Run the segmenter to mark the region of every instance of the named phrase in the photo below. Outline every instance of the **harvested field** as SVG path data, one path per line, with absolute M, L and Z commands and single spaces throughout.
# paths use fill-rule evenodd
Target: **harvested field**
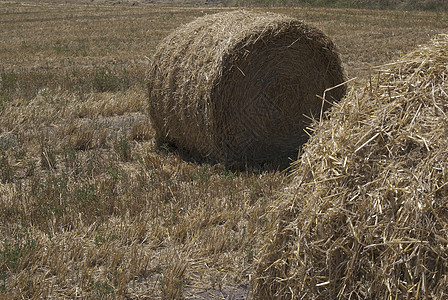
M 246 298 L 250 290 L 260 250 L 269 236 L 265 236 L 271 216 L 267 214 L 278 194 L 290 180 L 285 173 L 254 168 L 236 173 L 220 164 L 196 164 L 183 160 L 178 153 L 155 147 L 154 131 L 147 117 L 147 97 L 145 74 L 160 42 L 177 28 L 207 14 L 230 11 L 235 8 L 138 6 L 107 5 L 106 0 L 83 1 L 64 0 L 0 2 L 0 152 L 0 299 L 141 299 L 184 298 L 189 299 Z M 419 44 L 427 43 L 436 33 L 448 31 L 447 15 L 442 13 L 314 8 L 265 8 L 250 9 L 256 12 L 280 13 L 305 22 L 320 29 L 336 44 L 349 78 L 358 77 L 349 86 L 366 88 L 360 83 L 376 75 L 378 69 L 373 67 L 394 61 Z
M 428 44 L 419 48 L 400 59 L 380 69 L 378 77 L 368 81 L 364 89 L 354 90 L 330 111 L 328 120 L 315 124 L 313 129 L 316 133 L 305 146 L 298 161 L 293 164 L 292 180 L 275 206 L 271 223 L 273 233 L 262 254 L 257 273 L 256 298 L 301 299 L 445 299 L 448 294 L 448 278 L 446 272 L 448 268 L 448 118 L 448 35 L 441 35 Z

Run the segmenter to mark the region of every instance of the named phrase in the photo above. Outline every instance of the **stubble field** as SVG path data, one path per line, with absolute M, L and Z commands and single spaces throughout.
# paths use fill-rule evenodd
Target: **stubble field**
M 231 296 L 246 298 L 250 290 L 250 282 L 264 238 L 264 231 L 270 221 L 266 214 L 288 178 L 287 173 L 260 167 L 237 172 L 221 166 L 188 162 L 166 147 L 155 149 L 153 131 L 146 116 L 145 74 L 157 44 L 173 29 L 200 16 L 234 8 L 204 7 L 120 6 L 23 2 L 0 1 L 0 299 L 76 298 L 177 299 L 208 299 Z M 443 13 L 287 7 L 283 8 L 251 8 L 255 10 L 266 10 L 293 16 L 321 29 L 337 44 L 348 78 L 358 78 L 350 82 L 350 88 L 356 88 L 366 80 L 374 80 L 376 67 L 388 63 L 439 33 L 448 32 L 448 15 Z

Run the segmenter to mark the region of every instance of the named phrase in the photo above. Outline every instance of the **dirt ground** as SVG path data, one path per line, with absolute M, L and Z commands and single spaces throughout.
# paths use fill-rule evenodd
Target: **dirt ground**
M 196 299 L 211 300 L 220 299 L 233 300 L 237 300 L 250 299 L 250 288 L 249 284 L 241 284 L 234 286 L 226 286 L 221 289 L 217 289 L 201 291 L 187 289 L 184 293 L 184 298 L 190 300 Z
M 165 150 L 156 151 L 153 146 L 153 131 L 148 124 L 145 110 L 146 96 L 142 79 L 152 53 L 163 37 L 176 27 L 202 15 L 227 9 L 228 0 L 0 0 L 3 7 L 0 30 L 0 68 L 5 84 L 0 94 L 0 201 L 7 198 L 7 209 L 0 208 L 0 242 L 9 238 L 8 251 L 8 264 L 0 264 L 0 299 L 46 298 L 44 293 L 52 294 L 48 298 L 73 299 L 82 285 L 83 298 L 99 298 L 116 293 L 128 299 L 162 299 L 164 292 L 181 285 L 183 299 L 251 299 L 250 280 L 268 221 L 265 215 L 285 177 L 277 172 L 255 172 L 235 174 L 219 167 L 191 163 Z M 437 33 L 447 31 L 446 15 L 423 12 L 388 11 L 312 8 L 253 8 L 287 14 L 312 24 L 326 32 L 338 46 L 349 78 L 369 78 L 373 67 L 388 63 Z M 17 229 L 24 225 L 41 235 L 30 239 Z M 65 255 L 61 249 L 69 249 L 73 255 Z M 184 266 L 178 277 L 171 275 Z M 40 247 L 30 248 L 35 239 Z M 16 255 L 18 249 L 24 252 L 21 257 Z M 112 202 L 114 209 L 104 205 Z

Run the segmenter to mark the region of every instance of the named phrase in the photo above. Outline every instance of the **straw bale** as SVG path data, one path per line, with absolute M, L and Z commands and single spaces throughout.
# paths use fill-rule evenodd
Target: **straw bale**
M 340 59 L 331 40 L 318 30 L 295 19 L 277 14 L 242 11 L 233 11 L 204 16 L 176 30 L 163 41 L 156 52 L 148 77 L 149 101 L 149 115 L 156 132 L 157 144 L 168 143 L 209 159 L 225 163 L 260 163 L 290 156 L 297 157 L 297 148 L 308 138 L 303 130 L 311 117 L 319 117 L 323 102 L 316 95 L 322 96 L 324 91 L 343 82 L 344 77 Z M 326 97 L 330 102 L 340 100 L 346 89 L 342 86 L 327 92 Z
M 275 209 L 269 216 L 268 242 L 261 252 L 257 270 L 254 297 L 261 299 L 448 299 L 448 60 L 448 35 L 440 35 L 429 44 L 418 48 L 398 61 L 383 67 L 377 79 L 369 81 L 364 88 L 350 91 L 346 97 L 332 108 L 328 120 L 313 125 L 316 133 L 304 146 L 302 153 L 294 164 L 291 182 L 275 205 Z

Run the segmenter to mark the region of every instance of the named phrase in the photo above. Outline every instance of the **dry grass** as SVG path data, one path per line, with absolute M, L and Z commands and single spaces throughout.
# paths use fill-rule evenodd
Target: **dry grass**
M 274 233 L 264 251 L 258 269 L 257 296 L 282 299 L 304 298 L 317 299 L 445 299 L 448 294 L 447 262 L 448 254 L 448 190 L 447 186 L 448 150 L 447 138 L 448 88 L 448 35 L 440 35 L 432 42 L 417 49 L 381 71 L 378 77 L 368 82 L 364 89 L 354 90 L 331 110 L 328 120 L 314 124 L 315 134 L 306 145 L 299 159 L 293 166 L 292 181 L 275 207 L 272 224 Z
M 2 3 L 0 10 L 0 175 L 0 299 L 12 299 L 53 297 L 64 298 L 157 298 L 183 295 L 187 298 L 207 289 L 226 290 L 227 286 L 248 282 L 266 229 L 266 212 L 285 179 L 282 173 L 257 170 L 234 173 L 220 165 L 194 164 L 183 161 L 175 152 L 154 149 L 153 131 L 145 115 L 145 98 L 144 75 L 156 46 L 171 30 L 200 16 L 226 9 L 194 8 L 127 7 L 100 5 L 64 5 L 33 3 Z M 288 8 L 270 9 L 301 19 L 323 30 L 339 48 L 349 76 L 366 77 L 369 73 L 369 64 L 378 65 L 398 56 L 436 33 L 447 30 L 446 14 Z

